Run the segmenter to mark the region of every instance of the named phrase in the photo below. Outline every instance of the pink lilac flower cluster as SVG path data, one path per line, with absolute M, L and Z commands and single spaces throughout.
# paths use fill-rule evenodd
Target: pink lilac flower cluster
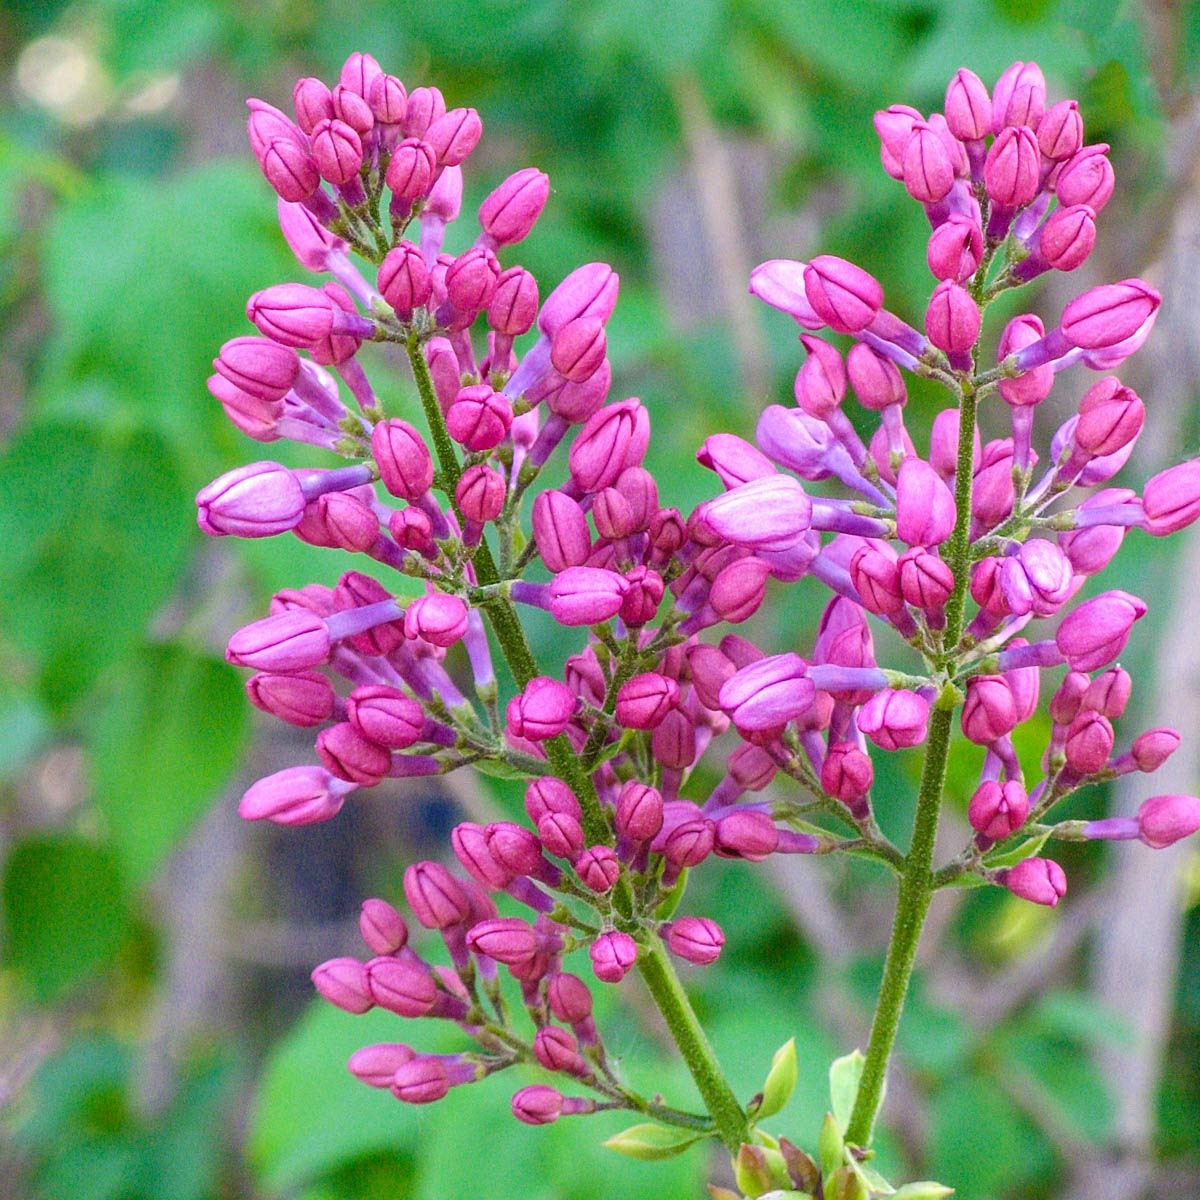
M 333 818 L 351 794 L 388 778 L 438 774 L 475 763 L 525 780 L 527 822 L 460 823 L 450 840 L 462 875 L 432 861 L 408 867 L 404 895 L 419 924 L 440 934 L 451 965 L 434 966 L 409 945 L 405 919 L 385 900 L 365 903 L 361 930 L 372 959 L 336 958 L 313 972 L 320 994 L 351 1013 L 373 1008 L 456 1023 L 478 1049 L 430 1056 L 401 1043 L 365 1047 L 349 1063 L 358 1078 L 416 1104 L 523 1060 L 592 1091 L 584 1100 L 539 1083 L 513 1096 L 514 1115 L 530 1124 L 617 1106 L 700 1131 L 713 1124 L 632 1093 L 613 1068 L 593 1018 L 590 986 L 565 968 L 568 954 L 584 950 L 596 980 L 615 984 L 637 965 L 665 1011 L 681 1003 L 663 949 L 694 965 L 714 962 L 725 936 L 709 917 L 676 914 L 689 873 L 709 859 L 857 850 L 901 870 L 906 860 L 874 819 L 872 753 L 921 745 L 933 711 L 962 704 L 962 732 L 988 751 L 970 816 L 978 836 L 940 875 L 944 882 L 970 870 L 1027 898 L 1053 904 L 1065 890 L 1061 870 L 1046 858 L 989 866 L 990 849 L 1014 836 L 1134 837 L 1163 846 L 1200 826 L 1200 800 L 1156 796 L 1134 820 L 1043 825 L 1049 806 L 1083 784 L 1159 765 L 1179 738 L 1154 729 L 1117 755 L 1112 727 L 1129 694 L 1129 677 L 1113 663 L 1145 605 L 1121 591 L 1085 600 L 1040 641 L 1017 637 L 1029 621 L 1053 617 L 1114 554 L 1128 527 L 1166 534 L 1200 515 L 1200 463 L 1187 463 L 1151 480 L 1142 497 L 1104 485 L 1126 459 L 1143 421 L 1142 401 L 1112 376 L 1099 381 L 1055 438 L 1041 476 L 1030 440 L 1034 409 L 1069 364 L 1110 371 L 1145 340 L 1160 298 L 1138 279 L 1085 291 L 1049 333 L 1032 314 L 1010 321 L 993 371 L 975 372 L 982 311 L 991 297 L 1048 269 L 1071 270 L 1087 257 L 1113 178 L 1103 147 L 1087 147 L 1073 102 L 1049 106 L 1038 68 L 1017 63 L 989 93 L 965 70 L 950 84 L 944 117 L 898 107 L 878 115 L 885 167 L 927 208 L 934 287 L 923 334 L 887 311 L 878 282 L 841 258 L 767 262 L 753 273 L 750 291 L 800 322 L 808 357 L 796 378 L 796 408 L 770 407 L 752 445 L 728 433 L 710 436 L 697 456 L 726 489 L 687 516 L 660 504 L 656 479 L 644 468 L 650 418 L 638 399 L 611 400 L 605 327 L 617 301 L 618 277 L 605 263 L 580 266 L 543 299 L 531 272 L 500 261 L 530 233 L 548 198 L 548 178 L 534 167 L 512 174 L 481 203 L 472 247 L 456 255 L 443 251 L 446 228 L 461 216 L 462 167 L 481 135 L 474 109 L 449 109 L 437 88 L 407 88 L 366 54 L 352 54 L 335 85 L 299 80 L 292 116 L 252 99 L 249 141 L 278 198 L 281 230 L 302 265 L 331 281 L 274 285 L 250 298 L 246 313 L 259 332 L 223 345 L 209 387 L 236 426 L 256 441 L 293 440 L 340 455 L 348 465 L 300 470 L 265 461 L 230 471 L 198 494 L 199 524 L 210 535 L 294 536 L 372 559 L 369 569 L 275 595 L 270 614 L 233 634 L 226 657 L 255 671 L 246 688 L 255 706 L 315 733 L 316 760 L 255 782 L 239 807 L 243 817 L 299 825 Z M 770 582 L 815 578 L 832 592 L 810 653 L 769 654 L 729 629 L 758 611 Z M 1040 670 L 1066 662 L 1041 782 L 1028 794 L 1010 735 L 1037 707 Z M 408 355 L 418 398 L 406 416 L 386 414 L 357 356 L 364 342 L 392 343 Z M 919 457 L 905 430 L 903 369 L 944 382 L 961 404 L 937 418 L 928 458 Z M 536 664 L 516 606 L 533 607 L 582 632 L 578 651 L 548 675 Z M 917 648 L 925 666 L 914 676 L 876 664 L 871 617 Z M 995 391 L 1011 410 L 1013 435 L 972 449 L 975 403 Z M 684 795 L 697 761 L 729 729 L 736 735 L 715 789 Z M 866 446 L 841 408 L 850 387 L 881 424 Z M 498 645 L 520 689 L 502 704 L 491 655 Z M 517 1026 L 498 969 L 514 978 L 532 1034 Z M 847 356 L 814 333 L 826 328 L 855 341 Z M 557 454 L 567 481 L 553 489 L 540 476 Z M 799 783 L 800 797 L 767 787 L 778 774 Z M 810 494 L 800 482 L 834 481 L 829 495 Z

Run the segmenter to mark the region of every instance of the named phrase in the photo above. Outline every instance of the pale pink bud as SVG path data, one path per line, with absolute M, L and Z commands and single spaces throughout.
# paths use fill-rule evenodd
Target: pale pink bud
M 1029 810 L 1029 802 L 1025 790 L 1020 783 L 1014 780 L 1006 782 L 1002 785 L 996 781 L 989 780 L 982 783 L 973 795 L 968 810 L 968 818 L 973 829 L 991 841 L 1002 841 L 1016 831 L 1026 820 Z
M 1066 893 L 1067 887 L 1065 875 L 1059 865 L 1052 860 L 1034 857 L 1025 859 L 1003 872 L 1001 882 L 1014 895 L 1037 904 L 1054 907 Z
M 907 457 L 901 465 L 897 478 L 896 510 L 897 514 L 897 536 L 909 545 L 933 546 L 945 541 L 950 535 L 955 524 L 956 510 L 953 495 L 934 469 L 925 461 L 915 457 Z
M 357 1015 L 367 1012 L 375 1005 L 369 990 L 366 969 L 362 963 L 355 959 L 347 957 L 338 957 L 319 964 L 310 975 L 315 988 L 324 999 L 345 1011 Z
M 269 820 L 281 825 L 306 825 L 330 819 L 340 811 L 346 796 L 355 786 L 334 777 L 320 766 L 299 766 L 281 770 L 256 782 L 247 790 L 238 806 L 239 816 L 246 820 Z
M 944 106 L 946 123 L 954 136 L 965 142 L 980 140 L 992 132 L 992 102 L 986 87 L 976 74 L 965 68 L 960 68 L 947 87 Z
M 535 168 L 530 167 L 521 170 L 510 176 L 484 200 L 479 209 L 479 225 L 497 246 L 518 243 L 527 236 L 544 208 L 549 192 L 549 180 L 547 175 Z
M 877 693 L 860 709 L 857 720 L 858 727 L 872 742 L 886 750 L 915 746 L 923 742 L 927 735 L 929 703 L 917 693 L 901 690 L 885 690 Z
M 930 271 L 938 279 L 962 283 L 973 276 L 982 258 L 983 236 L 978 222 L 971 217 L 955 212 L 934 230 L 929 240 L 927 250 L 927 260 Z

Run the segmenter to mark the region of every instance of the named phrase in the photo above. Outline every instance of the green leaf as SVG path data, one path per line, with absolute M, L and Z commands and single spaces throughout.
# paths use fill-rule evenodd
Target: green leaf
M 122 945 L 129 927 L 129 914 L 119 869 L 110 852 L 79 837 L 35 837 L 18 844 L 7 859 L 2 889 L 4 936 L 7 960 L 38 998 L 46 1001 L 61 996 L 111 958 Z
M 843 1165 L 845 1153 L 845 1144 L 840 1125 L 832 1113 L 827 1113 L 822 1124 L 818 1137 L 818 1156 L 823 1176 L 829 1178 Z
M 133 880 L 140 881 L 152 873 L 199 815 L 239 762 L 248 728 L 249 707 L 236 671 L 224 662 L 179 644 L 144 647 L 127 669 L 106 680 L 89 725 L 88 740 L 93 759 L 96 798 L 107 819 L 113 843 Z
M 954 1193 L 954 1189 L 931 1181 L 920 1181 L 907 1184 L 900 1188 L 895 1194 L 895 1200 L 941 1200 Z
M 654 1123 L 643 1123 L 631 1127 L 606 1140 L 604 1146 L 628 1157 L 644 1161 L 657 1161 L 674 1157 L 682 1153 L 706 1135 L 695 1131 L 658 1125 Z
M 849 1054 L 838 1059 L 831 1065 L 829 1073 L 831 1102 L 834 1118 L 843 1134 L 849 1125 L 866 1060 L 860 1051 L 856 1049 Z
M 1050 835 L 1050 829 L 1027 839 L 1011 849 L 995 856 L 990 856 L 985 859 L 985 865 L 990 868 L 999 868 L 1010 867 L 1021 861 L 1037 854 L 1044 846 Z
M 499 759 L 483 759 L 472 763 L 473 769 L 486 776 L 499 779 L 517 781 L 538 777 L 533 773 Z
M 890 1196 L 894 1194 L 896 1190 L 881 1174 L 867 1162 L 859 1162 L 847 1151 L 847 1163 L 859 1177 L 872 1194 Z
M 775 1052 L 770 1069 L 762 1088 L 762 1101 L 756 1114 L 756 1119 L 766 1118 L 776 1114 L 786 1105 L 796 1087 L 798 1076 L 798 1065 L 794 1038 L 791 1038 Z

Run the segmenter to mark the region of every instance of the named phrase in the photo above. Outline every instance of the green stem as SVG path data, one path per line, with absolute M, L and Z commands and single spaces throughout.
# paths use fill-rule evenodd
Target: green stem
M 724 1144 L 734 1153 L 748 1136 L 747 1118 L 722 1071 L 711 1046 L 666 953 L 657 941 L 639 956 L 638 967 L 696 1083 Z M 585 833 L 590 844 L 611 843 L 613 835 L 593 781 L 564 734 L 545 743 L 546 754 L 556 775 L 569 784 L 580 802 Z M 452 499 L 462 470 L 446 427 L 419 340 L 412 334 L 405 344 L 443 475 Z M 537 662 L 511 602 L 498 598 L 485 605 L 485 613 L 516 682 L 522 687 L 538 673 Z M 486 586 L 501 581 L 488 545 L 482 540 L 475 552 L 474 563 L 479 584 Z M 620 878 L 613 899 L 618 911 L 633 913 L 633 895 L 627 878 Z
M 660 941 L 656 939 L 638 955 L 638 968 L 658 1006 L 712 1117 L 719 1137 L 731 1154 L 736 1154 L 739 1146 L 749 1138 L 747 1118 L 723 1073 L 715 1055 Z
M 931 718 L 919 790 L 912 845 L 903 866 L 895 916 L 877 1005 L 874 1016 L 861 1081 L 845 1138 L 849 1144 L 868 1146 L 882 1099 L 887 1070 L 910 981 L 918 944 L 933 890 L 932 860 L 950 747 L 952 721 L 957 702 L 956 694 L 947 686 L 935 704 Z M 954 573 L 954 587 L 946 608 L 945 660 L 939 664 L 943 671 L 952 663 L 961 637 L 970 563 L 969 537 L 976 399 L 972 386 L 963 389 L 960 404 L 960 422 L 955 484 L 956 522 L 947 547 L 947 561 Z

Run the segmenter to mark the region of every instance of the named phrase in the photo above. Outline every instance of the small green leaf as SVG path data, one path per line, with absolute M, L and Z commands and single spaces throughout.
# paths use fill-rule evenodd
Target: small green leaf
M 536 777 L 533 773 L 499 759 L 481 759 L 472 764 L 473 769 L 484 775 L 499 779 L 520 781 Z
M 786 1165 L 782 1156 L 778 1150 L 765 1146 L 743 1143 L 733 1163 L 735 1179 L 739 1187 L 746 1196 L 759 1197 L 789 1184 Z
M 1037 854 L 1045 844 L 1051 834 L 1048 828 L 1046 831 L 1035 836 L 1027 839 L 1014 848 L 1003 853 L 986 859 L 984 864 L 990 868 L 999 868 L 1010 867 L 1023 860 Z
M 845 1150 L 845 1144 L 840 1126 L 832 1113 L 827 1113 L 822 1125 L 818 1139 L 818 1157 L 824 1177 L 828 1178 L 842 1166 Z
M 766 1118 L 778 1113 L 788 1102 L 796 1086 L 798 1075 L 798 1068 L 794 1037 L 783 1044 L 774 1054 L 771 1066 L 762 1089 L 762 1100 L 757 1113 L 757 1118 Z
M 866 1059 L 857 1048 L 850 1054 L 836 1060 L 831 1066 L 829 1074 L 832 1112 L 840 1130 L 844 1133 L 849 1125 Z
M 707 1135 L 693 1131 L 662 1126 L 652 1123 L 643 1123 L 631 1127 L 614 1136 L 603 1143 L 606 1147 L 626 1156 L 644 1161 L 658 1161 L 674 1157 Z
M 684 868 L 673 886 L 664 898 L 655 911 L 655 918 L 661 921 L 668 920 L 674 913 L 678 907 L 686 890 L 690 870 Z
M 942 1200 L 953 1193 L 955 1189 L 930 1181 L 920 1181 L 907 1184 L 900 1188 L 895 1194 L 895 1200 Z
M 859 1162 L 847 1151 L 847 1163 L 854 1171 L 873 1195 L 878 1194 L 886 1196 L 893 1196 L 896 1190 L 881 1174 L 866 1162 Z

